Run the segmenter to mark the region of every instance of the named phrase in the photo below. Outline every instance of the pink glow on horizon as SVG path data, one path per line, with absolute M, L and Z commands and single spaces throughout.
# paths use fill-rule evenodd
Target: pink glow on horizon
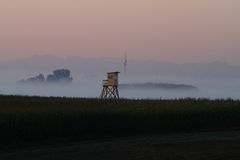
M 108 0 L 15 0 L 1 0 L 0 5 L 0 51 L 1 59 L 12 59 L 25 57 L 33 55 L 52 54 L 62 56 L 72 55 L 86 57 L 111 57 L 122 58 L 124 48 L 128 49 L 128 57 L 135 59 L 150 59 L 180 63 L 191 62 L 198 62 L 221 61 L 231 63 L 239 63 L 240 59 L 240 20 L 238 17 L 240 14 L 240 1 L 208 0 L 197 1 L 187 0 L 175 0 L 171 1 L 167 0 L 120 0 L 118 1 Z

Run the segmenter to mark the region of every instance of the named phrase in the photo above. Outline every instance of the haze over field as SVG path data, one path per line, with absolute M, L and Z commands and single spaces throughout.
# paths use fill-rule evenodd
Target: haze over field
M 102 80 L 106 78 L 106 72 L 117 70 L 121 72 L 119 83 L 124 84 L 144 83 L 148 82 L 157 83 L 183 84 L 195 86 L 199 89 L 197 90 L 171 89 L 152 89 L 120 88 L 120 96 L 130 98 L 174 98 L 195 97 L 218 98 L 230 98 L 240 99 L 240 85 L 240 65 L 231 65 L 218 62 L 202 64 L 178 64 L 155 61 L 150 61 L 128 60 L 127 72 L 126 76 L 123 71 L 123 59 L 103 58 L 88 58 L 72 57 L 60 58 L 55 56 L 47 55 L 45 56 L 36 56 L 26 59 L 18 60 L 0 64 L 1 83 L 0 88 L 1 94 L 18 94 L 50 96 L 63 96 L 86 97 L 99 97 L 101 90 Z M 66 68 L 71 70 L 71 75 L 73 78 L 73 83 L 64 85 L 50 84 L 16 84 L 18 80 L 24 79 L 35 76 L 42 72 L 45 75 L 51 74 L 54 69 Z

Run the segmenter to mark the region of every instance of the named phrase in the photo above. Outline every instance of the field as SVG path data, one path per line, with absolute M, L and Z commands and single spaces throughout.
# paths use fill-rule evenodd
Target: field
M 193 133 L 216 132 L 233 131 L 238 132 L 240 129 L 240 101 L 232 100 L 185 99 L 173 100 L 128 100 L 124 99 L 116 100 L 84 99 L 73 98 L 35 97 L 13 96 L 0 96 L 0 146 L 1 150 L 18 149 L 35 145 L 56 144 L 76 142 L 97 141 L 107 139 L 120 139 L 126 137 L 148 137 L 154 135 L 180 134 Z

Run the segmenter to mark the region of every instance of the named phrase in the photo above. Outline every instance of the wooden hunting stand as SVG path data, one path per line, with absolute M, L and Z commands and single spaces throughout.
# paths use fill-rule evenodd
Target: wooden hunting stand
M 119 99 L 118 86 L 118 74 L 121 72 L 108 72 L 107 75 L 107 80 L 103 80 L 102 84 L 103 86 L 102 92 L 101 93 L 100 98 L 105 99 Z

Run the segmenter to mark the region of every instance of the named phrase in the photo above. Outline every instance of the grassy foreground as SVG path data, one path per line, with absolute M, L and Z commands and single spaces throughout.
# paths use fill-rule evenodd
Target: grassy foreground
M 110 137 L 167 133 L 188 132 L 195 132 L 213 130 L 217 130 L 240 129 L 240 101 L 226 100 L 189 99 L 175 100 L 109 100 L 66 98 L 56 98 L 8 96 L 0 96 L 0 148 L 8 146 L 15 147 L 19 147 L 23 144 L 40 142 L 42 141 L 68 139 L 75 140 L 94 139 Z

